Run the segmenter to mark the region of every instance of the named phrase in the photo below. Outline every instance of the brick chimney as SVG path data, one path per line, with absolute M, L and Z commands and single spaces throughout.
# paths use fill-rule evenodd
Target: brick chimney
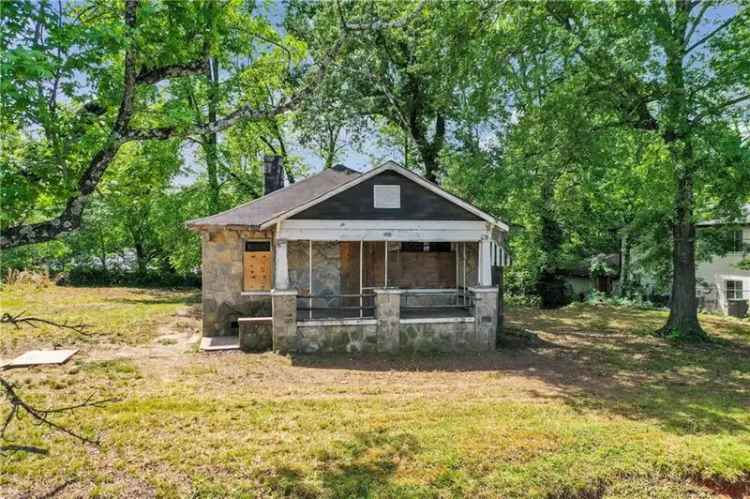
M 264 194 L 268 194 L 284 187 L 283 157 L 276 155 L 266 155 L 264 158 Z

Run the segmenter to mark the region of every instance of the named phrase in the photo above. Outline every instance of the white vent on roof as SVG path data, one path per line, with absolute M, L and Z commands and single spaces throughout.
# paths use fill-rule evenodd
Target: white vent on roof
M 374 185 L 374 208 L 397 209 L 401 207 L 400 198 L 400 186 L 396 185 Z

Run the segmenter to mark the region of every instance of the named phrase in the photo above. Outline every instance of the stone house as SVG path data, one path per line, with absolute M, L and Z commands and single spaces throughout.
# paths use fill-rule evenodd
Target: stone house
M 265 196 L 222 213 L 188 222 L 187 226 L 202 234 L 203 339 L 237 338 L 245 349 L 273 349 L 280 352 L 311 352 L 492 351 L 502 324 L 502 265 L 506 260 L 503 244 L 508 226 L 393 161 L 361 173 L 339 165 L 284 187 L 281 158 L 265 158 Z

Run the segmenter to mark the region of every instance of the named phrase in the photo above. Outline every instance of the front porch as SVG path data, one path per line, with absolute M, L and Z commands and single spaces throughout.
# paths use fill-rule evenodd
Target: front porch
M 501 309 L 497 284 L 492 282 L 493 266 L 497 278 L 501 256 L 496 246 L 489 241 L 375 241 L 277 240 L 274 245 L 275 289 L 271 292 L 272 310 L 272 348 L 281 352 L 363 352 L 434 351 L 457 352 L 469 350 L 484 351 L 494 349 Z M 261 333 L 256 322 L 239 320 L 240 336 L 253 336 Z

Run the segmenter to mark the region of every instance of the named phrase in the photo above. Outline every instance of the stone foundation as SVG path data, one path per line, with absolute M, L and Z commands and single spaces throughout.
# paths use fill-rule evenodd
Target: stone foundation
M 467 318 L 463 320 L 451 319 L 418 320 L 405 320 L 401 321 L 399 333 L 399 351 L 409 353 L 424 352 L 461 353 L 468 350 L 468 339 L 474 331 L 475 326 L 473 318 Z
M 239 322 L 239 335 L 240 349 L 246 352 L 262 352 L 272 350 L 272 320 L 269 318 L 264 320 L 242 321 Z
M 377 351 L 377 326 L 375 320 L 314 321 L 297 323 L 298 350 L 303 353 L 365 353 Z

